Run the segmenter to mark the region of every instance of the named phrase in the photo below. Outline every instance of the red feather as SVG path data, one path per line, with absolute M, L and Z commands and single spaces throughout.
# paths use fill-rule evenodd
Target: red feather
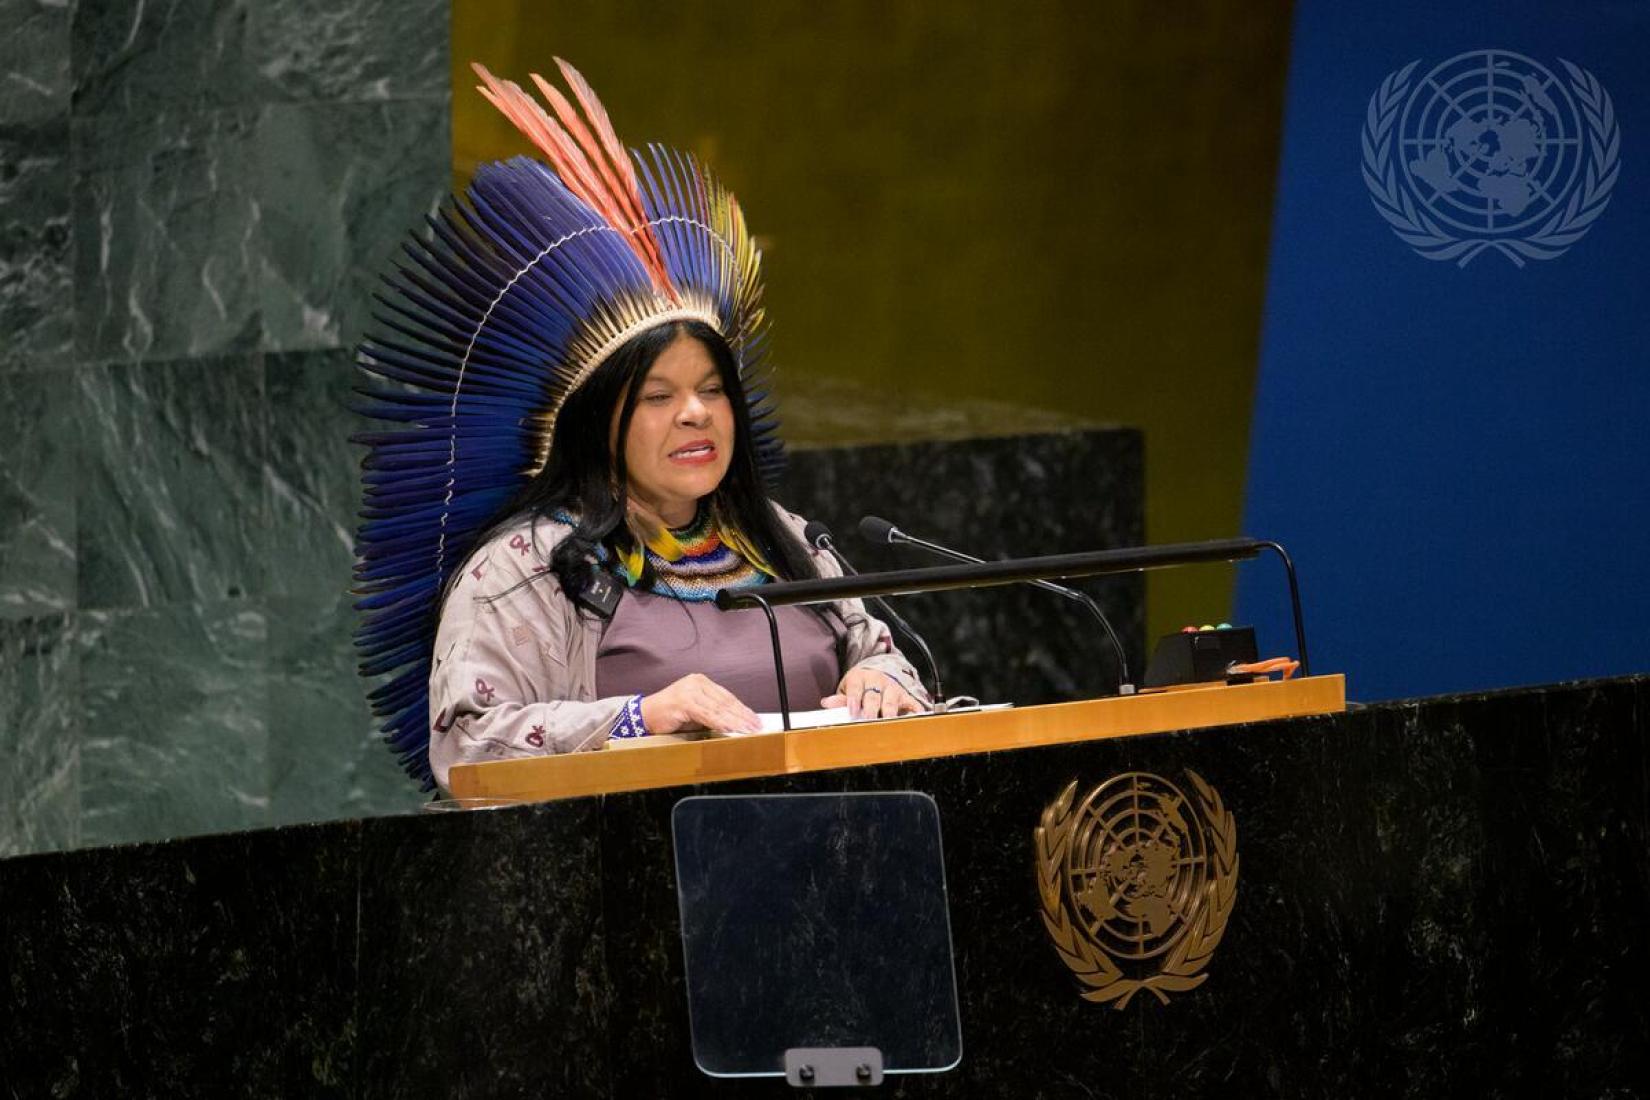
M 494 77 L 481 63 L 471 64 L 484 83 L 477 89 L 543 153 L 566 187 L 623 234 L 659 289 L 674 299 L 678 297 L 665 269 L 651 227 L 647 226 L 639 189 L 633 171 L 599 101 L 577 70 L 557 60 L 601 140 L 593 136 L 564 97 L 535 73 L 533 78 L 561 119 L 560 126 L 520 85 Z

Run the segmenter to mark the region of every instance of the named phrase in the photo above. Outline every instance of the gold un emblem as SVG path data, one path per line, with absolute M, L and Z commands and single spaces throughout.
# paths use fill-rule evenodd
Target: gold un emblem
M 1223 935 L 1235 901 L 1238 870 L 1237 829 L 1216 791 L 1194 772 L 1186 770 L 1196 802 L 1163 777 L 1143 772 L 1126 772 L 1099 784 L 1074 806 L 1075 780 L 1045 809 L 1035 835 L 1042 916 L 1055 948 L 1086 988 L 1082 998 L 1123 1009 L 1138 990 L 1146 989 L 1166 1005 L 1169 993 L 1189 991 L 1207 980 L 1205 969 Z

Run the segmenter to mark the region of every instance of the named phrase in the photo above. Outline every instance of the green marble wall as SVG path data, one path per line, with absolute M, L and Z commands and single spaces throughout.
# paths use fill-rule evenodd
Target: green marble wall
M 155 5 L 0 0 L 0 855 L 409 809 L 420 800 L 375 739 L 353 666 L 347 593 L 358 458 L 347 442 L 350 351 L 367 321 L 368 291 L 404 233 L 448 186 L 448 13 L 446 0 L 274 0 Z

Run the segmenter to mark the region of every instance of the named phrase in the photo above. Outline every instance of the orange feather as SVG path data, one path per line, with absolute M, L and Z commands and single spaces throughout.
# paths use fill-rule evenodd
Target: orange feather
M 632 164 L 625 148 L 615 132 L 604 106 L 589 83 L 575 67 L 564 59 L 556 57 L 557 66 L 601 141 L 611 162 L 623 181 L 627 193 L 633 197 L 639 223 L 646 219 L 642 216 L 641 190 Z M 658 256 L 658 247 L 651 227 L 643 226 L 641 232 L 648 250 Z M 668 276 L 664 284 L 669 287 Z
M 538 74 L 530 74 L 541 94 L 549 102 L 557 117 L 601 175 L 607 188 L 628 215 L 625 226 L 633 230 L 650 266 L 656 263 L 663 270 L 656 243 L 642 206 L 637 183 L 627 158 L 613 164 L 611 148 L 599 142 L 569 101 L 552 85 Z
M 604 199 L 609 198 L 578 148 L 532 98 L 513 82 L 498 80 L 482 66 L 476 64 L 475 69 L 488 84 L 481 91 L 548 159 L 572 191 L 607 217 L 612 213 Z
M 575 94 L 601 139 L 592 135 L 570 103 L 536 73 L 532 77 L 562 122 L 558 124 L 531 95 L 513 82 L 497 78 L 478 62 L 471 66 L 484 83 L 477 90 L 541 151 L 568 189 L 622 233 L 647 270 L 654 285 L 673 299 L 678 297 L 664 267 L 657 242 L 646 220 L 635 175 L 598 99 L 573 67 L 557 59 Z

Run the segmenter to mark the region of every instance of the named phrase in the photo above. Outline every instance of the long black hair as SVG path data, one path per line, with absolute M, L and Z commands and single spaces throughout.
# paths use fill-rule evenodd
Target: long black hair
M 627 523 L 627 474 L 624 451 L 633 412 L 646 376 L 665 349 L 683 334 L 699 342 L 711 357 L 732 408 L 736 430 L 729 470 L 706 501 L 722 523 L 736 528 L 784 581 L 817 576 L 805 547 L 781 522 L 764 489 L 757 461 L 746 397 L 734 355 L 725 340 L 711 326 L 693 319 L 664 323 L 641 332 L 612 352 L 564 402 L 557 414 L 547 464 L 479 535 L 475 546 L 483 546 L 500 529 L 526 519 L 548 520 L 560 513 L 573 521 L 573 531 L 554 548 L 548 563 L 568 594 L 582 593 L 591 579 L 598 547 L 610 557 L 636 549 L 636 537 Z M 651 565 L 645 565 L 640 584 L 653 582 Z M 614 408 L 619 408 L 617 431 L 609 442 Z

